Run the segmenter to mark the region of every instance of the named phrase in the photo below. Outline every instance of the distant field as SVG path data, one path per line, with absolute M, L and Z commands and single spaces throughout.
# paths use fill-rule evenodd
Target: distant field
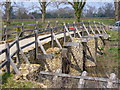
M 114 24 L 115 20 L 114 19 L 106 18 L 81 18 L 81 22 L 82 20 L 85 21 L 91 21 L 102 22 L 107 25 L 110 25 Z M 41 22 L 42 24 L 41 19 L 37 19 L 36 21 L 32 19 L 19 19 L 21 20 L 15 19 L 17 20 L 13 19 L 15 20 L 11 20 L 11 26 L 21 25 L 22 23 L 27 24 L 32 24 L 36 22 L 37 21 L 39 21 L 40 24 Z M 75 21 L 75 18 L 53 18 L 51 19 L 46 19 L 46 22 L 50 21 L 51 22 L 57 22 L 55 21 L 62 22 L 71 23 Z

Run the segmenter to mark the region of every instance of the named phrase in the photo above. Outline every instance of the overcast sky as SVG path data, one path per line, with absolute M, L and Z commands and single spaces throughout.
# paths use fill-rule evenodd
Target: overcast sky
M 104 3 L 108 3 L 109 2 L 114 4 L 114 0 L 91 0 L 87 0 L 86 7 L 87 5 L 94 6 L 97 8 L 98 8 L 104 5 Z M 20 4 L 22 2 L 20 1 L 24 1 L 22 3 L 24 4 L 20 6 L 22 6 L 25 7 L 29 9 L 33 7 L 32 6 L 33 4 L 38 6 L 39 8 L 39 3 L 37 2 L 38 0 L 14 0 L 12 1 L 16 1 Z M 57 9 L 57 8 L 50 5 L 50 6 L 47 7 L 47 11 L 48 11 L 52 10 Z M 72 6 L 70 5 L 60 5 L 59 9 L 60 8 L 63 8 L 67 6 L 67 7 L 71 7 L 72 9 Z M 28 11 L 31 12 L 35 10 L 36 9 L 33 9 L 31 10 Z M 1 1 L 7 1 L 5 0 L 0 0 Z M 29 1 L 29 2 L 25 2 L 25 1 Z M 92 1 L 91 3 L 90 1 L 91 1 Z M 94 3 L 93 1 L 95 1 Z M 73 0 L 71 0 L 71 1 L 72 1 Z M 32 2 L 30 2 L 30 1 L 31 1 Z M 99 1 L 99 2 L 98 3 L 98 1 Z M 39 11 L 39 10 L 38 9 L 38 11 Z
M 87 7 L 87 5 L 94 6 L 97 8 L 101 7 L 102 6 L 106 3 L 109 3 L 107 2 L 87 2 L 86 5 Z M 33 3 L 34 4 L 35 4 L 39 6 L 39 3 L 38 2 L 34 2 L 32 3 L 24 3 L 24 6 L 27 7 L 31 7 Z M 56 7 L 50 5 L 50 6 L 47 7 L 47 11 L 57 9 Z M 60 8 L 63 8 L 67 6 L 72 8 L 72 6 L 70 5 L 60 5 L 59 9 Z M 114 2 L 113 1 L 109 2 L 114 4 Z

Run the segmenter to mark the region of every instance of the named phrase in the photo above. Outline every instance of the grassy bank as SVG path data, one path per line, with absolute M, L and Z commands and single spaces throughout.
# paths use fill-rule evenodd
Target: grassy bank
M 97 58 L 97 66 L 92 68 L 88 69 L 91 74 L 89 75 L 93 75 L 93 73 L 98 75 L 99 76 L 103 76 L 101 77 L 106 76 L 104 77 L 108 76 L 107 77 L 112 73 L 115 73 L 116 74 L 118 78 L 120 78 L 119 74 L 120 70 L 119 72 L 120 68 L 120 65 L 119 67 L 120 63 L 120 47 L 117 45 L 119 44 L 118 41 L 106 41 L 106 43 L 103 53 L 104 51 L 103 55 L 98 55 Z M 111 35 L 111 39 L 116 39 L 120 38 L 119 34 L 120 32 L 119 30 L 119 32 L 117 31 L 111 31 L 110 30 L 109 35 Z
M 14 74 L 10 73 L 3 73 L 2 76 L 2 84 L 0 84 L 0 87 L 3 88 L 42 88 L 36 83 L 31 81 L 21 80 L 14 80 L 15 76 Z

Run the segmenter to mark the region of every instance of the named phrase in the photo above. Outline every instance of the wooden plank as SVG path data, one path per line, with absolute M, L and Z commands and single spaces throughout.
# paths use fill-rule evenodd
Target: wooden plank
M 17 75 L 20 75 L 20 73 L 17 67 L 14 63 L 11 57 L 10 59 L 10 63 L 14 70 Z
M 58 78 L 58 76 L 54 76 L 53 79 L 54 84 Z M 61 69 L 57 69 L 55 73 L 62 73 L 62 70 Z
M 13 68 L 15 72 L 15 73 L 19 75 L 20 73 L 16 66 L 12 60 L 11 56 L 10 55 L 9 43 L 6 44 L 7 50 L 7 54 L 6 52 L 7 58 L 7 69 L 9 74 L 10 72 L 10 63 Z
M 40 46 L 41 51 L 42 49 L 43 54 L 47 54 L 42 44 L 41 43 L 41 42 L 38 38 L 38 43 Z
M 101 33 L 97 27 L 95 23 L 95 22 L 94 20 L 94 25 L 99 34 L 101 34 Z
M 52 59 L 53 57 L 53 55 L 51 54 L 46 54 L 42 55 L 40 54 L 36 57 L 39 59 Z
M 7 61 L 5 61 L 0 64 L 0 69 L 4 67 L 7 63 Z
M 62 49 L 62 47 L 60 43 L 54 33 L 53 32 L 53 36 L 56 42 L 60 49 Z
M 93 34 L 96 35 L 95 31 L 92 29 L 91 25 L 89 25 L 89 27 Z
M 80 44 L 81 43 L 75 42 L 66 42 L 64 46 L 79 46 Z
M 102 29 L 105 34 L 107 34 L 106 30 L 105 29 L 103 22 L 101 25 L 102 25 Z
M 54 38 L 53 33 L 53 29 L 51 27 L 51 48 L 55 47 L 54 46 Z
M 21 26 L 22 32 L 21 31 L 20 36 L 22 36 L 23 38 L 24 34 L 24 23 L 22 23 L 22 28 Z
M 85 80 L 84 79 L 80 79 L 78 83 L 78 88 L 84 88 Z M 83 71 L 81 76 L 87 76 L 88 73 L 85 71 Z
M 70 33 L 65 23 L 64 24 L 65 30 L 66 30 L 70 37 L 71 41 L 74 41 L 73 38 Z
M 7 26 L 5 25 L 4 25 L 2 33 L 2 40 L 5 41 L 6 34 L 5 36 L 6 33 L 6 30 Z
M 82 23 L 83 27 L 84 28 L 88 35 L 89 37 L 90 34 L 84 23 Z
M 20 48 L 20 52 L 23 58 L 27 64 L 31 64 L 30 63 L 28 59 L 20 47 L 19 50 Z
M 82 37 L 78 30 L 79 29 L 75 26 L 76 31 L 79 37 L 81 38 Z
M 64 45 L 66 41 L 66 32 L 65 28 L 63 28 L 64 30 Z
M 104 38 L 101 36 L 98 37 L 101 39 L 104 46 L 106 45 Z
M 72 78 L 79 79 L 83 79 L 87 80 L 96 81 L 106 82 L 110 79 L 106 78 L 97 77 L 85 76 L 80 76 L 67 74 L 59 73 L 48 72 L 40 71 L 40 74 L 49 75 L 54 75 L 52 76 L 56 75 L 55 76 L 63 77 Z M 114 83 L 120 83 L 120 80 L 115 80 L 117 81 L 111 81 Z
M 35 59 L 37 59 L 38 51 L 38 40 L 37 42 L 38 35 L 38 31 L 36 31 L 38 30 L 34 31 L 35 35 Z
M 114 88 L 112 80 L 113 81 L 116 79 L 116 75 L 113 73 L 111 73 L 108 81 L 107 88 Z

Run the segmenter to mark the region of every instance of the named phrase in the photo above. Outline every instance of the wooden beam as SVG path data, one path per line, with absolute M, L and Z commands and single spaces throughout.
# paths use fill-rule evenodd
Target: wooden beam
M 53 57 L 53 55 L 51 54 L 46 54 L 42 55 L 40 54 L 36 57 L 39 59 L 52 59 Z
M 84 88 L 85 80 L 84 79 L 80 79 L 78 83 L 78 88 Z M 83 71 L 81 76 L 87 76 L 88 73 L 85 71 Z
M 63 28 L 64 30 L 64 43 L 62 44 L 65 44 L 66 40 L 66 32 L 65 28 Z
M 101 33 L 97 27 L 95 23 L 95 22 L 94 20 L 94 25 L 99 34 L 101 35 Z
M 88 80 L 97 81 L 106 82 L 110 79 L 106 78 L 97 77 L 85 76 L 80 76 L 67 74 L 59 73 L 48 72 L 40 71 L 40 74 L 49 75 L 54 75 L 52 76 L 56 75 L 54 76 L 65 77 L 69 78 L 82 79 Z M 115 80 L 111 82 L 116 83 L 120 83 L 120 80 L 116 80 L 115 82 Z
M 114 88 L 113 83 L 112 81 L 116 80 L 116 75 L 113 73 L 111 73 L 108 81 L 107 88 Z
M 20 63 L 20 59 L 19 50 L 20 52 L 19 40 L 18 36 L 17 35 L 16 39 L 17 37 L 16 42 L 17 54 L 17 62 Z
M 14 63 L 11 57 L 10 59 L 10 63 L 14 70 L 17 75 L 20 75 L 19 69 L 17 67 Z
M 15 73 L 19 75 L 20 73 L 13 61 L 10 55 L 9 43 L 6 44 L 7 52 L 6 51 L 7 59 L 7 70 L 9 74 L 10 72 L 10 64 L 12 66 L 15 72 Z
M 35 35 L 35 59 L 37 59 L 38 51 L 38 40 L 37 42 L 38 35 L 38 31 L 36 31 L 38 30 L 34 31 Z
M 66 47 L 71 46 L 79 46 L 81 44 L 77 42 L 66 42 L 64 46 L 68 46 Z
M 82 23 L 83 26 L 89 37 L 90 34 L 84 23 Z
M 40 46 L 41 51 L 42 49 L 43 54 L 47 54 L 42 44 L 41 43 L 41 42 L 38 37 L 38 43 Z
M 93 30 L 90 24 L 89 23 L 89 27 L 93 34 L 96 35 L 95 31 Z
M 53 29 L 51 27 L 51 46 L 53 49 L 54 45 L 54 38 L 53 33 Z
M 64 24 L 65 30 L 66 30 L 70 37 L 71 41 L 74 41 L 73 38 L 70 33 L 65 23 Z
M 75 25 L 75 30 L 80 38 L 82 37 L 78 30 L 78 29 Z
M 61 69 L 57 69 L 55 73 L 62 73 L 62 70 Z M 53 79 L 53 81 L 56 81 L 58 78 L 58 76 L 54 76 Z
M 62 47 L 60 43 L 54 33 L 53 32 L 53 36 L 56 42 L 60 49 L 62 49 Z
M 28 59 L 20 47 L 19 50 L 20 48 L 20 52 L 23 58 L 27 64 L 31 64 L 30 63 Z

